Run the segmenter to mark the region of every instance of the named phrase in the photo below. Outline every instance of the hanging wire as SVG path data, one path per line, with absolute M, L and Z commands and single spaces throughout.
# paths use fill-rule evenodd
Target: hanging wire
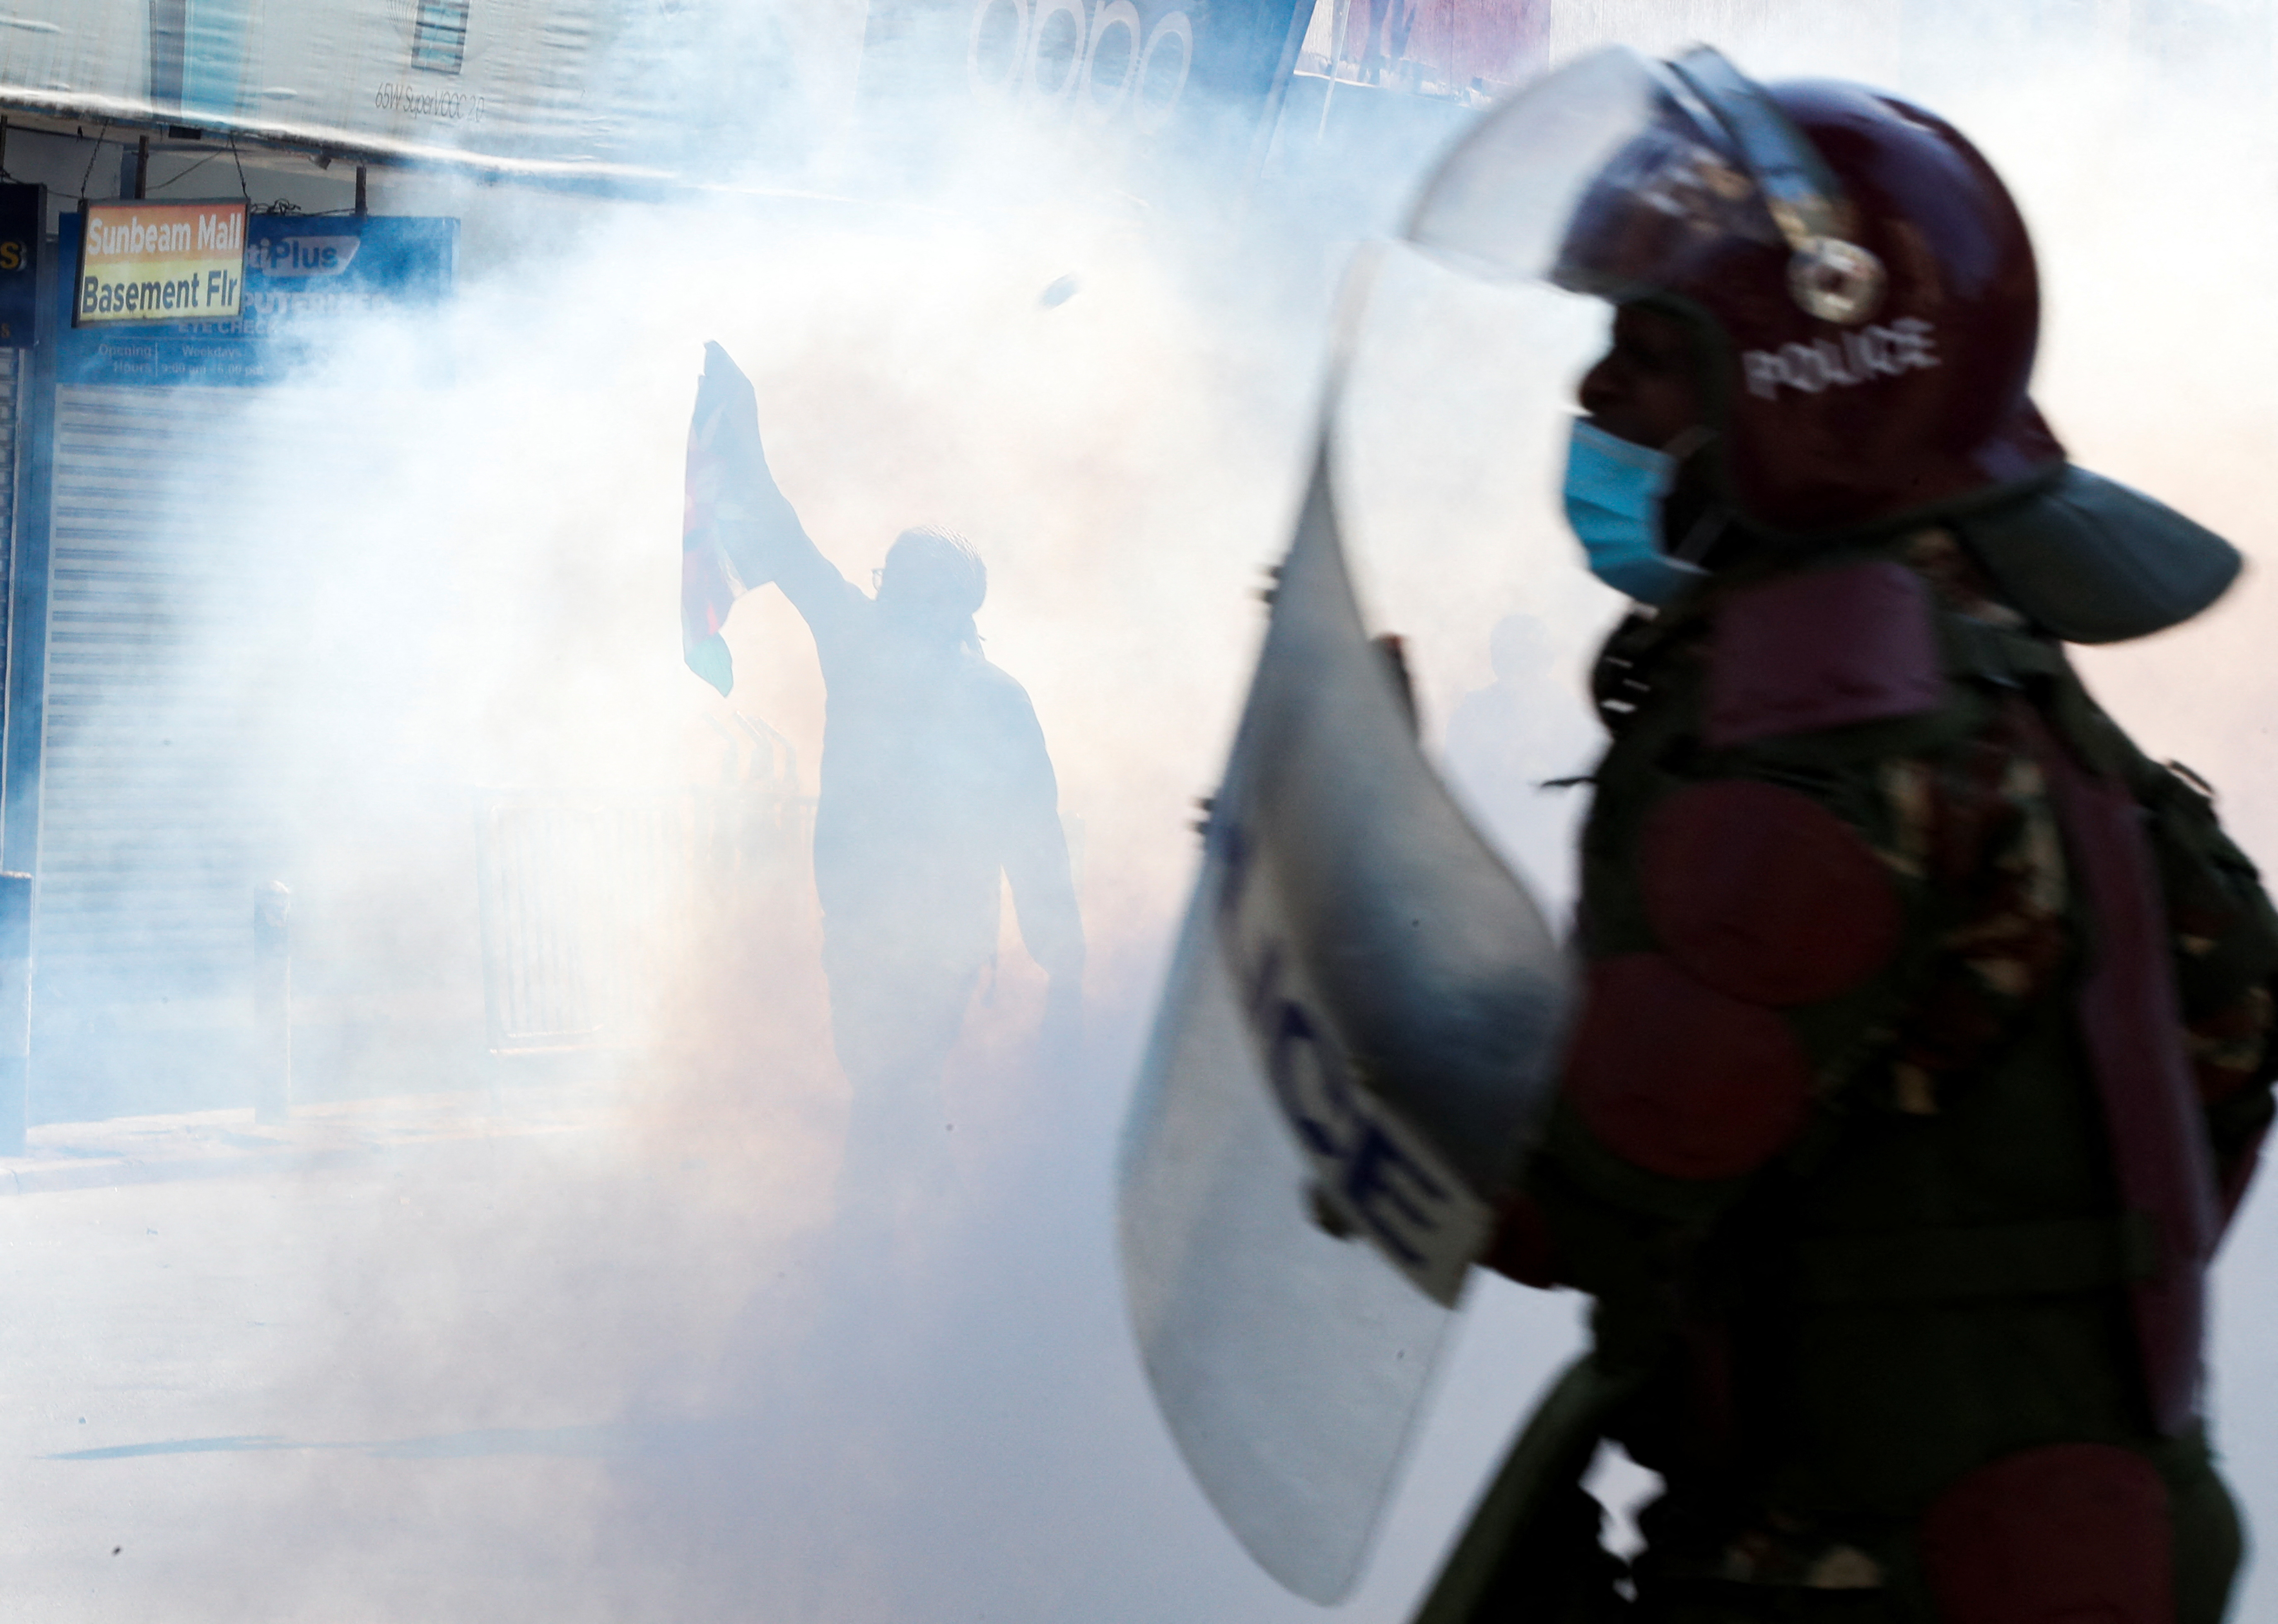
M 218 153 L 210 152 L 174 177 L 149 189 L 154 191 L 178 185 L 218 157 Z M 4 175 L 4 168 L 0 168 L 0 175 Z M 0 149 L 0 155 L 4 155 L 5 149 Z
M 88 197 L 88 183 L 107 134 L 109 125 L 107 120 L 102 126 L 90 154 L 89 161 L 79 188 L 79 199 L 84 204 Z
M 229 150 L 236 165 L 238 177 L 240 180 L 241 195 L 250 212 L 251 200 L 233 131 L 229 136 Z

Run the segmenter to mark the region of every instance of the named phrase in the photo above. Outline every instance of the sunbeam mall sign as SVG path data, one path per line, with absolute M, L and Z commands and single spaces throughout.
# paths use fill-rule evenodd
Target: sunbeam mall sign
M 86 218 L 73 305 L 73 326 L 138 323 L 157 320 L 233 320 L 240 317 L 244 283 L 248 210 L 244 203 L 138 203 L 89 207 Z
M 455 281 L 458 222 L 449 218 L 252 213 L 243 203 L 96 203 L 60 219 L 62 259 L 76 269 L 65 291 L 69 315 L 58 355 L 58 379 L 74 384 L 257 384 L 277 380 L 309 357 L 327 324 L 387 312 L 406 313 L 441 303 Z

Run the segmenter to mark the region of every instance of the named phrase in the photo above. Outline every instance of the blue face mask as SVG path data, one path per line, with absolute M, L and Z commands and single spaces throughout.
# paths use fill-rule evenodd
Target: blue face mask
M 1656 606 L 1668 602 L 1706 573 L 1698 567 L 1669 555 L 1661 546 L 1661 509 L 1678 468 L 1678 459 L 1662 451 L 1623 440 L 1577 418 L 1573 422 L 1563 486 L 1564 509 L 1571 526 L 1584 547 L 1590 571 L 1603 582 L 1641 602 Z

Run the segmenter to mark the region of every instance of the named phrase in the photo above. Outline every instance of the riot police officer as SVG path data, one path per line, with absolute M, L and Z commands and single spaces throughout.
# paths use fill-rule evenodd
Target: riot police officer
M 1960 133 L 1923 110 L 1850 83 L 1755 84 L 1703 50 L 1667 64 L 1598 59 L 1483 128 L 1426 196 L 1412 234 L 1429 250 L 1608 300 L 1613 342 L 1581 383 L 1564 501 L 1594 572 L 1639 601 L 1603 647 L 1593 686 L 1609 737 L 1581 848 L 1583 990 L 1551 1118 L 1508 1204 L 1497 1267 L 1594 1298 L 1589 1424 L 1663 1477 L 1624 1598 L 1576 1486 L 1545 1496 L 1467 1616 L 1727 1624 L 1835 1619 L 1889 1624 L 2215 1624 L 2242 1548 L 2236 1511 L 2212 1464 L 2201 1401 L 2205 1273 L 2269 1122 L 2278 926 L 2252 867 L 2220 830 L 2200 780 L 2147 758 L 2089 696 L 2063 644 L 2115 641 L 2173 626 L 2213 601 L 2238 568 L 2228 545 L 2153 501 L 2072 465 L 2028 394 L 2039 312 L 2032 245 L 2002 182 Z

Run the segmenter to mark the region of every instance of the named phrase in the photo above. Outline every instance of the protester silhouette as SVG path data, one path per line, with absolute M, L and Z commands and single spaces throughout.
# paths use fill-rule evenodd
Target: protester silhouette
M 983 656 L 972 618 L 986 594 L 986 569 L 970 544 L 952 532 L 929 525 L 903 532 L 889 551 L 875 599 L 846 581 L 801 532 L 779 565 L 776 580 L 814 634 L 827 689 L 826 735 L 814 839 L 815 877 L 825 915 L 825 955 L 839 1056 L 860 1099 L 868 1083 L 937 1076 L 979 977 L 997 950 L 1001 875 L 1010 884 L 1024 945 L 1051 977 L 1047 1023 L 1065 1026 L 1078 1007 L 1084 949 L 1053 770 L 1032 705 L 1021 685 Z
M 711 364 L 732 375 L 740 449 L 732 457 L 739 518 L 719 527 L 720 544 L 744 589 L 772 579 L 803 616 L 814 637 L 827 690 L 826 725 L 813 848 L 836 1047 L 852 1093 L 841 1205 L 911 1192 L 946 1174 L 941 1076 L 979 981 L 997 954 L 1001 886 L 1009 880 L 1023 944 L 1050 978 L 1041 1049 L 1064 1057 L 1080 1021 L 1084 944 L 1053 770 L 1032 704 L 1021 684 L 985 658 L 973 618 L 987 594 L 987 570 L 970 543 L 952 531 L 927 525 L 904 531 L 890 548 L 873 596 L 850 582 L 818 549 L 775 484 L 761 449 L 747 386 L 720 351 Z

